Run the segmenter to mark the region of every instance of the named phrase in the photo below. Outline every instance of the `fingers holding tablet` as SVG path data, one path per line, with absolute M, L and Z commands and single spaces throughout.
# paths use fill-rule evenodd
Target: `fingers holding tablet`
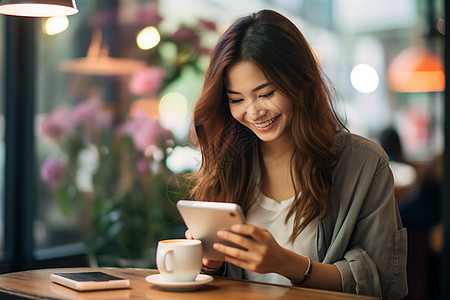
M 219 243 L 237 248 L 238 246 L 230 242 L 220 238 L 216 233 L 220 230 L 230 231 L 233 225 L 245 223 L 245 217 L 239 205 L 235 203 L 213 202 L 202 201 L 180 200 L 176 205 L 188 229 L 185 234 L 188 239 L 192 238 L 201 239 L 203 247 L 203 257 L 211 260 L 220 261 L 224 261 L 224 254 L 217 251 L 213 248 L 214 243 Z

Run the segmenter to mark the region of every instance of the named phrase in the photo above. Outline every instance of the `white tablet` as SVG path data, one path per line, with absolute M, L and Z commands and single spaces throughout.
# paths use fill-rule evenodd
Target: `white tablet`
M 221 253 L 213 249 L 213 243 L 218 242 L 235 247 L 237 246 L 218 237 L 217 235 L 217 231 L 222 230 L 230 230 L 232 225 L 245 223 L 245 218 L 241 208 L 238 204 L 233 203 L 215 202 L 183 200 L 177 202 L 177 207 L 187 227 L 195 238 L 202 241 L 203 253 L 203 257 L 213 260 L 223 261 L 225 256 Z

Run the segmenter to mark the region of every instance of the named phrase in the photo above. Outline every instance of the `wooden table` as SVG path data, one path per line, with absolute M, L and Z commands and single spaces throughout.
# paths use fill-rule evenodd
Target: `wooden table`
M 65 268 L 63 269 L 44 269 L 19 272 L 0 275 L 0 293 L 32 299 L 103 299 L 107 300 L 122 299 L 163 299 L 167 300 L 176 299 L 211 299 L 218 300 L 222 299 L 233 300 L 243 299 L 247 300 L 276 299 L 315 299 L 319 300 L 344 299 L 367 300 L 376 298 L 343 293 L 303 288 L 298 288 L 240 280 L 217 277 L 211 282 L 194 291 L 186 292 L 167 291 L 149 283 L 145 279 L 148 275 L 157 274 L 157 270 L 122 268 Z M 102 271 L 109 274 L 130 279 L 131 288 L 127 289 L 100 291 L 78 292 L 50 281 L 49 277 L 52 272 L 85 272 L 87 271 Z

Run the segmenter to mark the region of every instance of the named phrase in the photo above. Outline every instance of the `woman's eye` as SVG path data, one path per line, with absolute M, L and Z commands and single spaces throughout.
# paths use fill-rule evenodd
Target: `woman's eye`
M 238 103 L 243 101 L 243 99 L 229 99 L 229 102 L 232 104 Z
M 260 98 L 270 98 L 275 92 L 275 90 L 272 91 L 266 94 L 260 95 Z

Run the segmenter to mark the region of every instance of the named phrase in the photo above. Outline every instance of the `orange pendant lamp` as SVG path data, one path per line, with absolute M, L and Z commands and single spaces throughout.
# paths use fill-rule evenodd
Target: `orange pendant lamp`
M 403 51 L 396 56 L 389 66 L 387 75 L 388 83 L 391 89 L 397 92 L 415 93 L 416 92 L 439 92 L 445 90 L 445 76 L 443 63 L 440 57 L 425 48 L 421 46 L 413 46 Z
M 15 16 L 38 17 L 48 17 L 66 15 L 73 15 L 79 12 L 76 6 L 75 0 L 0 0 L 0 14 L 11 15 Z

